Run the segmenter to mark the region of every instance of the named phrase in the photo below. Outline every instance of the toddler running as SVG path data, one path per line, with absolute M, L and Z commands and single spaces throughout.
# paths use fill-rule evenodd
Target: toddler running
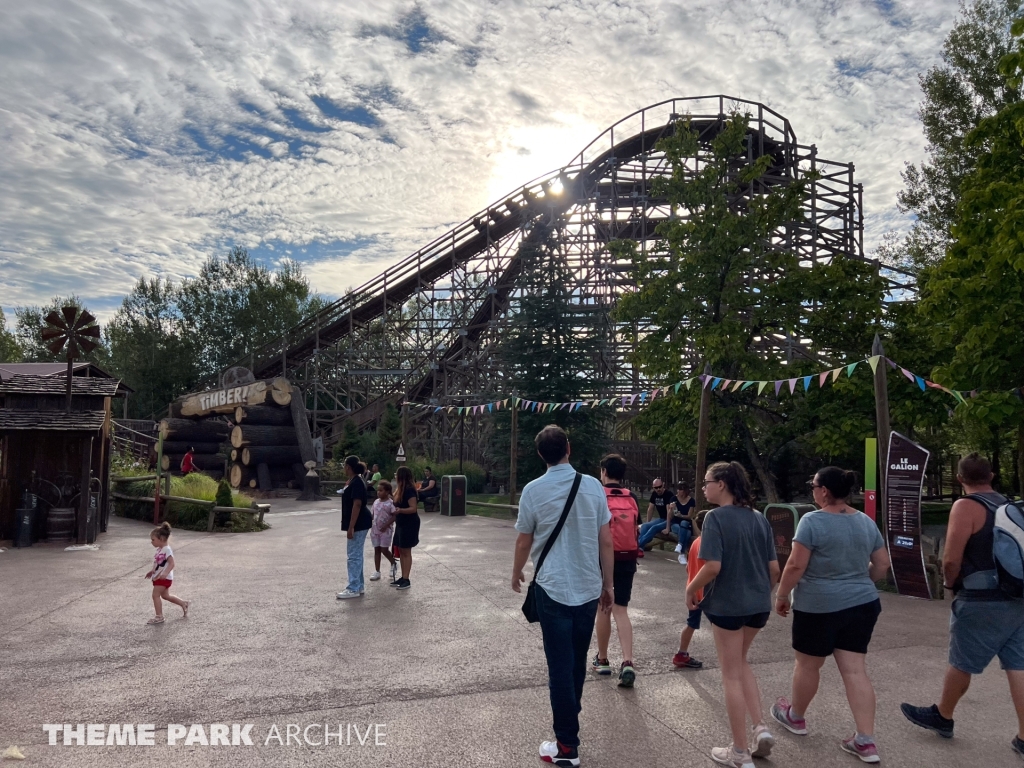
M 377 497 L 372 506 L 373 522 L 370 535 L 374 551 L 375 572 L 369 577 L 372 582 L 382 579 L 380 569 L 382 555 L 391 563 L 391 580 L 394 581 L 397 573 L 397 561 L 390 551 L 397 513 L 393 502 L 391 498 L 392 486 L 388 481 L 378 480 L 376 489 Z
M 181 607 L 185 618 L 187 618 L 190 603 L 170 594 L 169 590 L 173 583 L 175 562 L 172 550 L 168 543 L 171 530 L 170 524 L 166 521 L 151 532 L 151 543 L 157 550 L 154 557 L 154 568 L 143 577 L 153 581 L 153 590 L 152 594 L 155 610 L 155 617 L 147 621 L 148 625 L 162 624 L 164 620 L 162 609 L 162 601 L 166 600 Z

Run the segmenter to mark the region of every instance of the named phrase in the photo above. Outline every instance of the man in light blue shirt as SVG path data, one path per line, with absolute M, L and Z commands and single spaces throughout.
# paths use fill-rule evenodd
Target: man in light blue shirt
M 544 741 L 539 749 L 541 758 L 556 765 L 570 767 L 579 765 L 579 715 L 588 654 L 598 607 L 607 612 L 612 607 L 614 554 L 609 526 L 610 515 L 603 487 L 595 477 L 582 476 L 578 492 L 565 523 L 537 575 L 537 607 L 549 673 L 549 690 L 556 741 Z M 526 485 L 520 499 L 512 587 L 515 592 L 520 592 L 524 580 L 523 569 L 528 558 L 536 563 L 563 510 L 577 473 L 569 463 L 570 449 L 567 434 L 558 426 L 548 425 L 535 437 L 537 451 L 548 467 L 546 474 Z

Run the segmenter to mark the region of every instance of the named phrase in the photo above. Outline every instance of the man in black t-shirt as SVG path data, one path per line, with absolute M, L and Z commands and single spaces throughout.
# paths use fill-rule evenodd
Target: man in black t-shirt
M 660 478 L 656 478 L 652 484 L 652 492 L 647 510 L 647 522 L 640 527 L 639 544 L 640 548 L 646 548 L 657 534 L 665 530 L 668 506 L 675 501 L 675 496 L 664 481 Z

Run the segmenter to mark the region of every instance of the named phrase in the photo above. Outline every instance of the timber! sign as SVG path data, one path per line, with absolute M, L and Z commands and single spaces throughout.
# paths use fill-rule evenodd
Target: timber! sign
M 930 586 L 927 578 L 921 544 L 921 495 L 927 461 L 930 455 L 928 451 L 899 433 L 891 432 L 885 475 L 886 537 L 897 589 L 900 594 L 931 600 Z
M 184 417 L 204 416 L 213 413 L 231 413 L 239 406 L 252 406 L 267 403 L 286 406 L 291 402 L 291 384 L 285 379 L 280 377 L 270 381 L 257 381 L 186 396 L 181 400 L 180 415 Z
M 185 399 L 182 405 L 182 416 L 199 416 L 220 410 L 227 411 L 233 411 L 236 406 L 261 404 L 265 401 L 267 384 L 261 381 L 241 386 L 211 391 L 190 396 Z

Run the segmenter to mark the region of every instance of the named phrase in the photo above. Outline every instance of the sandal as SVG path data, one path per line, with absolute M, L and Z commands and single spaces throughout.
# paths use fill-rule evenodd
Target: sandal
M 164 623 L 164 619 L 161 615 L 160 617 L 156 617 L 152 618 L 148 621 L 147 620 L 147 625 L 155 625 Z
M 187 618 L 188 616 L 188 612 L 190 605 L 190 601 L 184 601 L 183 610 L 183 618 Z

